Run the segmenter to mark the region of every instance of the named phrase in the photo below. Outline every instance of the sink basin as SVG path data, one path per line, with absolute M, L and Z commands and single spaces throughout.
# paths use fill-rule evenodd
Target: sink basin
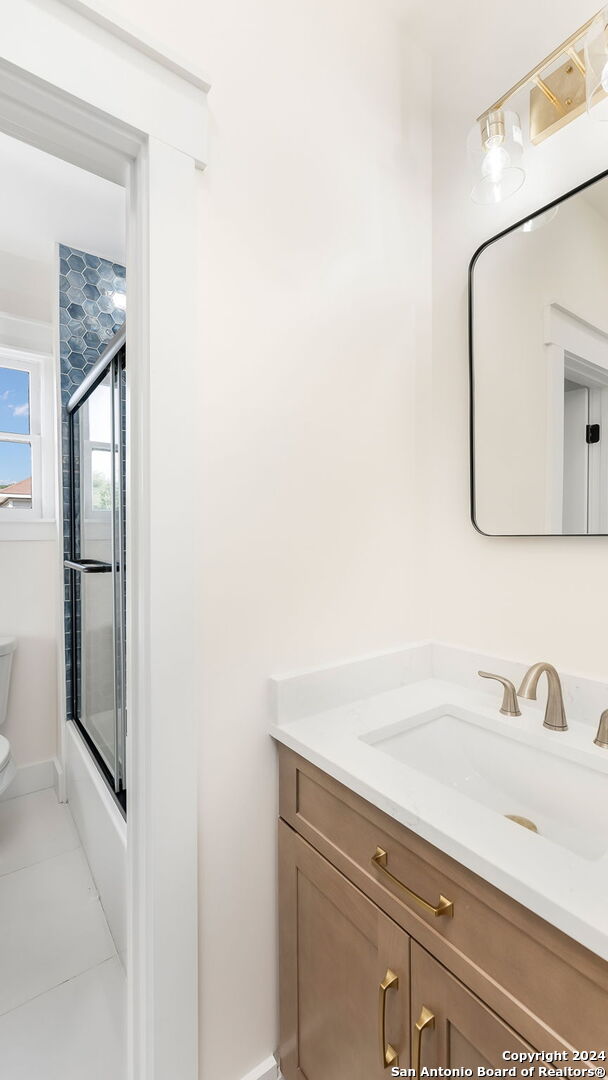
M 589 860 L 599 859 L 608 849 L 608 775 L 551 752 L 550 745 L 539 747 L 525 741 L 525 737 L 490 728 L 488 720 L 458 707 L 442 706 L 387 728 L 377 730 L 362 738 L 377 750 L 399 761 L 504 817 L 515 815 L 532 822 L 540 836 Z M 547 743 L 559 736 L 547 734 Z

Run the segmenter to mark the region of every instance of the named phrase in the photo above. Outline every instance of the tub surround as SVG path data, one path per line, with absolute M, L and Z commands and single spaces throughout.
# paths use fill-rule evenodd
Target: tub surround
M 608 705 L 608 684 L 561 672 L 569 730 L 561 734 L 543 729 L 544 689 L 536 703 L 520 700 L 521 718 L 500 716 L 501 688 L 484 682 L 476 675 L 479 669 L 498 672 L 518 683 L 529 665 L 438 643 L 421 643 L 397 651 L 314 672 L 273 680 L 275 722 L 270 733 L 275 739 L 459 863 L 602 958 L 608 959 L 608 928 L 605 915 L 605 897 L 608 884 L 608 853 L 597 845 L 584 852 L 534 834 L 504 819 L 501 815 L 407 763 L 407 749 L 396 759 L 372 745 L 382 730 L 392 724 L 401 732 L 410 720 L 433 709 L 473 714 L 480 732 L 505 733 L 516 744 L 551 754 L 551 761 L 593 768 L 595 778 L 605 777 L 608 794 L 608 753 L 592 745 L 599 715 Z M 576 798 L 575 792 L 563 791 L 564 802 Z
M 66 726 L 67 787 L 70 809 L 94 879 L 119 959 L 126 971 L 127 958 L 127 825 L 124 817 L 101 775 L 76 725 L 70 721 Z

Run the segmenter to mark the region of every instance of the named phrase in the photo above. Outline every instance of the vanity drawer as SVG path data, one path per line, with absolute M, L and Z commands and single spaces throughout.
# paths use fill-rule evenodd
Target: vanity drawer
M 284 747 L 280 748 L 280 816 L 324 855 L 382 909 L 539 1049 L 608 1049 L 608 964 L 300 757 Z M 444 909 L 445 913 L 435 914 L 432 909 Z

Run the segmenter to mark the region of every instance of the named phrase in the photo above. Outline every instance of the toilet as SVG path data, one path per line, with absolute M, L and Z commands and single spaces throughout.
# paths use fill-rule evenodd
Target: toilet
M 13 637 L 0 637 L 0 726 L 4 725 L 6 721 L 11 670 L 13 654 L 16 648 L 17 642 Z M 0 795 L 6 790 L 16 775 L 16 767 L 12 759 L 10 743 L 4 736 L 0 735 Z

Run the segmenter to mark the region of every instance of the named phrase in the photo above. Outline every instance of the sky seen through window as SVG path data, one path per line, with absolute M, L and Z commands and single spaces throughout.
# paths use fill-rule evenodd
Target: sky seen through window
M 13 442 L 2 439 L 2 434 L 30 434 L 29 379 L 28 372 L 11 368 L 0 367 L 0 487 L 14 484 L 31 476 L 31 449 L 28 443 Z

